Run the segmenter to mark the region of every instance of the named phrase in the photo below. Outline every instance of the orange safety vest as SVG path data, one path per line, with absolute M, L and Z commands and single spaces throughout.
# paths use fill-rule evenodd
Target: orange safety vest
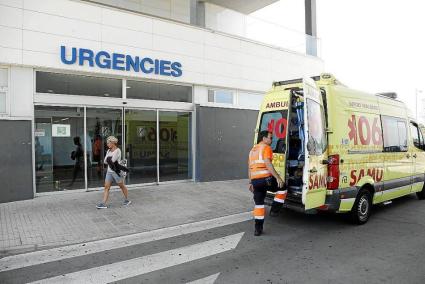
M 256 144 L 252 149 L 249 154 L 249 164 L 250 178 L 253 179 L 265 178 L 266 177 L 272 176 L 271 172 L 267 169 L 263 156 L 265 148 L 271 146 L 269 146 L 265 144 Z

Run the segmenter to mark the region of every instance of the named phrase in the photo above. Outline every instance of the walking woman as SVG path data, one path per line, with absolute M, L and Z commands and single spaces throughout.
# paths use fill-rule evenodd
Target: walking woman
M 125 199 L 123 203 L 126 206 L 132 202 L 128 198 L 128 190 L 124 183 L 124 178 L 120 174 L 120 167 L 119 163 L 121 160 L 121 150 L 117 147 L 118 141 L 117 137 L 112 136 L 107 137 L 107 144 L 108 150 L 105 156 L 104 163 L 108 165 L 108 167 L 105 179 L 105 183 L 104 194 L 102 203 L 98 204 L 97 207 L 99 209 L 103 209 L 108 208 L 106 204 L 108 200 L 110 187 L 114 181 L 121 189 Z

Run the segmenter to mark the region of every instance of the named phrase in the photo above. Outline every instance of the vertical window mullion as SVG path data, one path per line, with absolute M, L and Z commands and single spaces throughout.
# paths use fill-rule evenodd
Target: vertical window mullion
M 159 170 L 160 164 L 159 165 L 160 160 L 159 158 L 160 154 L 160 149 L 159 140 L 160 142 L 159 135 L 159 110 L 157 110 L 156 113 L 157 113 L 156 126 L 156 132 L 157 154 L 157 183 L 159 183 L 160 179 L 159 173 L 161 172 Z
M 84 125 L 83 129 L 84 133 L 83 137 L 84 141 L 84 172 L 85 186 L 85 190 L 88 191 L 88 172 L 87 153 L 87 118 L 86 107 L 84 107 Z

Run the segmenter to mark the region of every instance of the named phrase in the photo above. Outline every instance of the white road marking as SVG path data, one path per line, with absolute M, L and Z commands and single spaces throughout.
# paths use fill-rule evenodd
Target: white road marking
M 221 253 L 234 249 L 240 241 L 245 232 L 240 233 L 200 243 L 179 248 L 141 257 L 89 269 L 45 279 L 31 283 L 45 284 L 54 283 L 106 283 L 118 281 L 174 266 Z
M 207 277 L 190 282 L 186 283 L 187 284 L 214 284 L 214 283 L 217 279 L 220 274 L 221 273 L 218 273 Z
M 7 257 L 0 259 L 0 272 L 7 271 L 65 259 L 81 256 L 119 248 L 126 247 L 177 236 L 206 230 L 214 228 L 242 222 L 252 219 L 252 212 L 243 213 L 226 216 L 214 219 L 191 223 L 145 232 L 124 236 L 102 240 L 56 248 L 16 255 Z

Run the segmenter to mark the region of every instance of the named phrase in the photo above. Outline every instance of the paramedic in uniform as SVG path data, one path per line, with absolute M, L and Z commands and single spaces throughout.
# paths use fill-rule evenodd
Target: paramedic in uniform
M 252 149 L 249 154 L 249 169 L 248 174 L 250 181 L 250 191 L 252 191 L 254 196 L 255 207 L 253 212 L 255 221 L 255 231 L 254 235 L 257 236 L 262 235 L 265 212 L 264 202 L 267 191 L 271 191 L 276 192 L 270 213 L 272 215 L 277 215 L 285 200 L 287 191 L 283 189 L 284 182 L 272 165 L 273 154 L 271 146 L 272 142 L 272 133 L 266 130 L 267 131 L 261 131 L 258 135 L 257 143 Z

